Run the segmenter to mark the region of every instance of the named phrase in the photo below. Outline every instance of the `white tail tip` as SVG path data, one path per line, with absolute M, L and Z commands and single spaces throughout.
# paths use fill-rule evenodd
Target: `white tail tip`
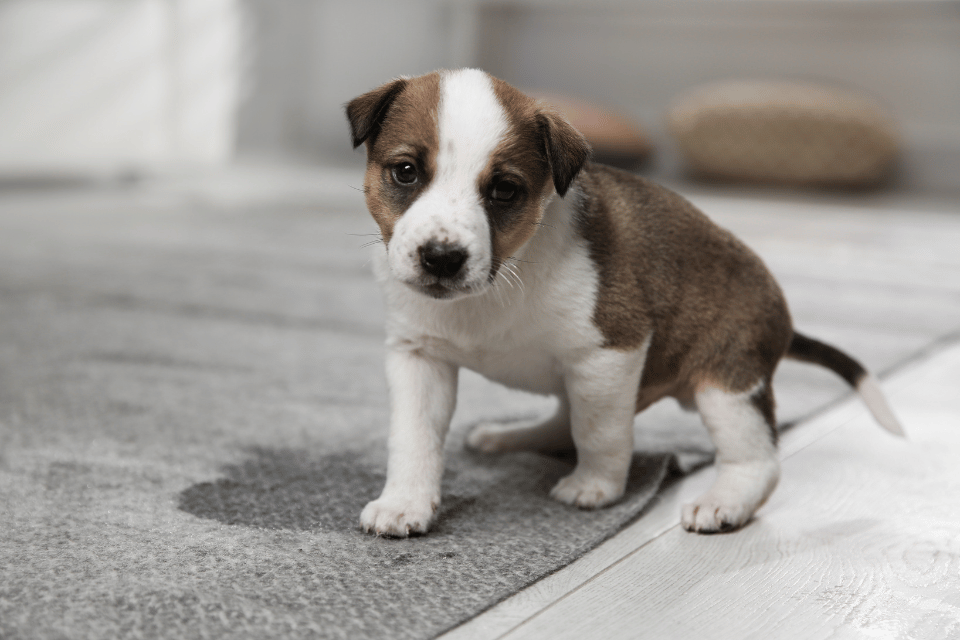
M 902 426 L 890 407 L 881 389 L 878 380 L 868 373 L 857 383 L 857 390 L 869 410 L 880 425 L 891 433 L 901 437 L 906 437 Z

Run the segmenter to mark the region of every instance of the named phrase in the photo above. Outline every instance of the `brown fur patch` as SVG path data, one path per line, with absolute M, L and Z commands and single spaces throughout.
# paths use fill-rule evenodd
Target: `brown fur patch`
M 589 157 L 591 150 L 585 138 L 558 112 L 546 104 L 530 97 L 503 81 L 491 77 L 495 94 L 510 119 L 515 135 L 521 136 L 533 146 L 539 159 L 545 163 L 558 194 L 563 197 L 571 183 L 579 173 Z
M 406 86 L 408 80 L 401 78 L 387 83 L 350 101 L 346 106 L 346 113 L 351 129 L 352 140 L 354 148 L 368 140 L 372 143 L 378 134 L 387 110 L 392 102 Z
M 590 156 L 591 150 L 583 135 L 572 126 L 559 113 L 543 107 L 538 115 L 538 124 L 545 142 L 546 152 L 555 187 L 558 194 L 563 198 L 571 184 L 580 172 Z
M 593 319 L 611 349 L 636 349 L 652 335 L 640 389 L 688 398 L 702 381 L 709 380 L 732 392 L 743 392 L 762 380 L 768 381 L 792 338 L 791 322 L 782 292 L 759 258 L 731 234 L 720 228 L 679 195 L 640 178 L 602 165 L 588 165 L 577 182 L 585 195 L 577 227 L 590 246 L 590 254 L 599 271 L 599 289 Z M 639 392 L 638 408 L 655 400 L 650 393 Z
M 492 154 L 487 166 L 478 177 L 477 186 L 490 223 L 493 259 L 492 276 L 504 259 L 508 258 L 533 236 L 542 217 L 546 202 L 552 191 L 552 186 L 549 165 L 544 152 L 544 142 L 536 123 L 538 103 L 501 80 L 492 78 L 494 92 L 508 118 L 510 128 L 508 133 Z M 503 204 L 491 200 L 488 195 L 495 180 L 506 176 L 522 188 L 515 202 Z
M 385 243 L 389 242 L 396 222 L 428 186 L 435 175 L 439 136 L 438 131 L 438 113 L 440 73 L 433 73 L 408 80 L 394 81 L 403 83 L 401 90 L 394 90 L 385 107 L 376 112 L 379 119 L 372 129 L 377 133 L 366 138 L 367 152 L 367 167 L 364 184 L 367 207 L 379 226 Z M 402 186 L 395 184 L 391 176 L 391 169 L 396 164 L 405 161 L 412 162 L 420 172 L 416 186 Z M 390 83 L 354 100 L 347 106 L 348 116 L 355 105 L 365 106 L 371 112 L 369 104 L 376 104 L 377 97 L 389 92 L 394 83 Z
M 510 131 L 494 152 L 488 165 L 478 178 L 478 187 L 490 220 L 494 261 L 492 276 L 502 261 L 508 258 L 533 236 L 554 188 L 562 195 L 583 165 L 589 153 L 589 147 L 581 135 L 558 114 L 501 80 L 491 77 L 495 95 L 506 113 L 510 126 Z M 509 176 L 523 186 L 522 196 L 508 206 L 498 204 L 487 197 L 493 182 L 499 176 Z

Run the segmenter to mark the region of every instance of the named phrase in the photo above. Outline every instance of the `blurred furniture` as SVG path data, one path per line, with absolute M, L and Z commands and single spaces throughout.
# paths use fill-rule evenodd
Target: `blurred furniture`
M 889 174 L 900 147 L 896 126 L 880 104 L 860 92 L 812 83 L 777 81 L 724 81 L 696 87 L 675 100 L 668 114 L 669 126 L 683 153 L 685 164 L 698 176 L 745 182 L 763 182 L 789 185 L 865 187 L 880 185 Z

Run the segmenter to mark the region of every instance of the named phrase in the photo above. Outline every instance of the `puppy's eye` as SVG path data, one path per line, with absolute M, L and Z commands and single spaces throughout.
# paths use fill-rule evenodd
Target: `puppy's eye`
M 398 185 L 409 186 L 415 184 L 418 178 L 418 172 L 416 166 L 409 162 L 401 162 L 393 166 L 391 173 L 394 180 Z
M 518 185 L 508 180 L 502 179 L 495 181 L 491 186 L 489 193 L 489 197 L 494 201 L 500 203 L 508 203 L 512 201 L 518 196 L 520 189 Z

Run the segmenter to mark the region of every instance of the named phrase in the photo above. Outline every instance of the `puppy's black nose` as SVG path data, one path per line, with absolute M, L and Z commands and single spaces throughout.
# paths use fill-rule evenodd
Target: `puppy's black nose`
M 467 251 L 457 245 L 431 241 L 418 248 L 421 266 L 426 273 L 441 278 L 449 279 L 454 277 L 460 272 L 468 257 Z

